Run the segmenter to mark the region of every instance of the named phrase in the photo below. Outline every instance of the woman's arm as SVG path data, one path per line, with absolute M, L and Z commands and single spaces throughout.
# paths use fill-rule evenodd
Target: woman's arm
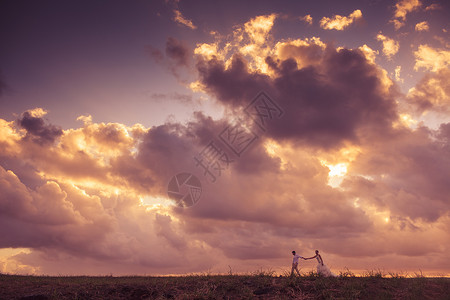
M 307 258 L 304 258 L 305 260 L 312 259 L 316 258 L 317 256 L 316 254 L 315 256 Z

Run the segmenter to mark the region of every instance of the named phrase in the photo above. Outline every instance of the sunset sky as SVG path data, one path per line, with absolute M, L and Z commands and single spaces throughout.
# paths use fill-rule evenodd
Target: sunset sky
M 312 256 L 319 249 L 326 264 L 337 274 L 347 268 L 358 274 L 372 269 L 405 274 L 450 275 L 450 2 L 437 0 L 273 1 L 102 0 L 70 1 L 48 0 L 5 0 L 0 2 L 0 273 L 67 275 L 90 275 L 171 274 L 249 272 L 266 268 L 281 274 L 290 269 L 293 249 L 302 256 Z M 168 195 L 168 186 L 175 174 L 188 173 L 199 179 L 202 191 L 195 206 L 179 207 Z M 316 261 L 299 262 L 303 272 L 315 269 Z M 227 142 L 235 129 L 241 130 L 238 140 Z M 213 159 L 204 153 L 212 148 L 216 151 Z M 184 185 L 179 192 L 184 195 L 190 190 Z

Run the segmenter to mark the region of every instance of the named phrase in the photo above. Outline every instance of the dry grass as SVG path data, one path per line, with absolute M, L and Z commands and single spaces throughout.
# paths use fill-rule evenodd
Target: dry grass
M 361 277 L 356 277 L 348 270 L 335 278 L 325 278 L 313 273 L 304 274 L 300 277 L 274 276 L 272 272 L 256 272 L 250 275 L 196 275 L 173 277 L 147 277 L 143 276 L 129 277 L 91 277 L 87 276 L 73 277 L 21 276 L 15 275 L 0 275 L 0 299 L 151 299 L 450 299 L 450 278 L 430 278 L 419 276 L 409 278 L 396 274 L 390 274 L 389 278 L 380 272 L 369 271 Z

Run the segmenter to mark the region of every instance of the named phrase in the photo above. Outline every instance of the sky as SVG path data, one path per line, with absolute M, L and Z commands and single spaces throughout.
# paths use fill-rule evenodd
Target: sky
M 411 275 L 450 276 L 450 70 L 450 2 L 436 0 L 290 1 L 117 1 L 4 0 L 0 5 L 0 272 L 15 274 L 76 275 L 160 275 L 206 273 L 243 273 L 269 269 L 279 274 L 290 271 L 293 249 L 303 256 L 312 256 L 317 248 L 326 263 L 335 274 L 348 269 L 358 274 L 373 270 Z M 303 273 L 316 269 L 314 260 L 299 263 Z

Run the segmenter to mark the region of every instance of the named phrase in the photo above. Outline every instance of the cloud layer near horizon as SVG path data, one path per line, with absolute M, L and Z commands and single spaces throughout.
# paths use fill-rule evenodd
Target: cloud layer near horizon
M 419 67 L 429 66 L 432 72 L 406 96 L 400 94 L 393 82 L 368 54 L 369 50 L 337 48 L 316 38 L 270 42 L 270 30 L 277 15 L 268 15 L 255 18 L 236 29 L 230 43 L 199 44 L 193 52 L 183 43 L 170 37 L 166 45 L 166 55 L 174 62 L 169 68 L 186 67 L 195 55 L 196 88 L 207 94 L 227 112 L 222 118 L 215 120 L 201 112 L 195 112 L 191 121 L 185 124 L 172 122 L 149 128 L 140 125 L 128 126 L 118 123 L 95 123 L 90 116 L 79 117 L 83 124 L 78 128 L 64 130 L 46 121 L 44 107 L 23 112 L 16 121 L 0 120 L 0 202 L 1 248 L 28 248 L 32 251 L 18 254 L 2 262 L 4 272 L 9 265 L 21 266 L 21 271 L 48 274 L 134 274 L 139 273 L 168 274 L 205 271 L 209 269 L 226 271 L 229 264 L 237 271 L 250 271 L 259 266 L 282 268 L 289 264 L 289 252 L 294 249 L 305 256 L 317 248 L 334 268 L 366 269 L 375 268 L 445 272 L 450 269 L 448 260 L 450 220 L 449 210 L 450 176 L 450 123 L 443 123 L 435 130 L 419 124 L 413 128 L 404 118 L 412 113 L 432 112 L 448 106 L 448 67 L 439 68 L 433 64 L 425 46 L 418 50 Z M 212 140 L 225 149 L 217 135 L 239 115 L 259 137 L 240 158 L 228 152 L 233 161 L 212 184 L 192 159 Z M 204 189 L 200 202 L 189 210 L 165 204 L 167 184 L 172 176 L 180 172 L 191 172 L 201 179 Z M 281 117 L 269 120 L 263 133 L 242 111 L 262 89 L 285 111 Z M 339 165 L 341 186 L 329 184 Z

